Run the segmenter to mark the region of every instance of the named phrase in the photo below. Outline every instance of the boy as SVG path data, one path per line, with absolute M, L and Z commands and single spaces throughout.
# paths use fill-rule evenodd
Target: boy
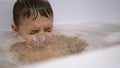
M 23 38 L 26 42 L 31 43 L 29 42 L 33 42 L 38 45 L 39 45 L 40 42 L 43 42 L 49 40 L 53 37 L 53 11 L 50 4 L 47 0 L 17 0 L 15 4 L 14 3 L 13 12 L 13 16 L 14 22 L 11 26 L 14 31 Z M 37 41 L 38 40 L 40 41 Z
M 22 36 L 25 41 L 26 42 L 18 42 L 12 45 L 11 50 L 11 51 L 16 52 L 19 56 L 19 60 L 24 62 L 31 63 L 39 61 L 47 60 L 56 57 L 63 56 L 72 54 L 77 53 L 83 51 L 87 44 L 77 38 L 71 38 L 63 36 L 64 35 L 58 36 L 59 35 L 54 36 L 54 40 L 53 42 L 49 44 L 53 39 L 53 12 L 51 7 L 48 1 L 46 0 L 17 0 L 17 1 L 14 6 L 13 10 L 14 24 L 12 24 L 12 29 L 18 34 Z M 38 47 L 34 46 L 35 45 L 38 45 L 36 46 Z M 45 46 L 42 45 L 46 44 L 45 45 Z M 30 44 L 28 45 L 29 42 Z M 33 44 L 30 43 L 35 43 Z

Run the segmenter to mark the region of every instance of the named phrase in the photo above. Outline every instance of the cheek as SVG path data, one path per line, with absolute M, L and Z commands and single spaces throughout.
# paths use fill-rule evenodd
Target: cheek
M 30 42 L 33 41 L 33 36 L 31 35 L 25 34 L 21 34 L 21 35 L 26 42 Z

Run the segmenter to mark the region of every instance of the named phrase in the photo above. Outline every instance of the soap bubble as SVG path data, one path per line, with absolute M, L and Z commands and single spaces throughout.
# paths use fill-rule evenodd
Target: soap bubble
M 38 46 L 39 45 L 43 45 L 45 43 L 45 39 L 46 39 L 44 35 L 39 35 L 41 36 L 35 35 L 34 38 L 34 45 Z
M 33 40 L 33 44 L 36 46 L 42 46 L 47 45 L 54 41 L 54 38 L 52 38 L 46 39 L 45 35 L 35 35 Z

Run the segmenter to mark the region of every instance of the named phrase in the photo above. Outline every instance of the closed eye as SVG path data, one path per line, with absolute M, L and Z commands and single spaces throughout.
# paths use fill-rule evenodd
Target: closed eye
M 49 28 L 45 28 L 44 31 L 47 32 L 51 32 L 52 30 L 52 28 L 50 26 Z
M 33 35 L 34 34 L 39 32 L 39 30 L 32 30 L 29 34 Z

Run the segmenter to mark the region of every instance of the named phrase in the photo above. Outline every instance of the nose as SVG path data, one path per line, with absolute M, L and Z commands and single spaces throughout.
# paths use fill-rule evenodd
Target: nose
M 42 29 L 41 29 L 38 34 L 41 35 L 43 35 L 44 34 L 44 30 Z

